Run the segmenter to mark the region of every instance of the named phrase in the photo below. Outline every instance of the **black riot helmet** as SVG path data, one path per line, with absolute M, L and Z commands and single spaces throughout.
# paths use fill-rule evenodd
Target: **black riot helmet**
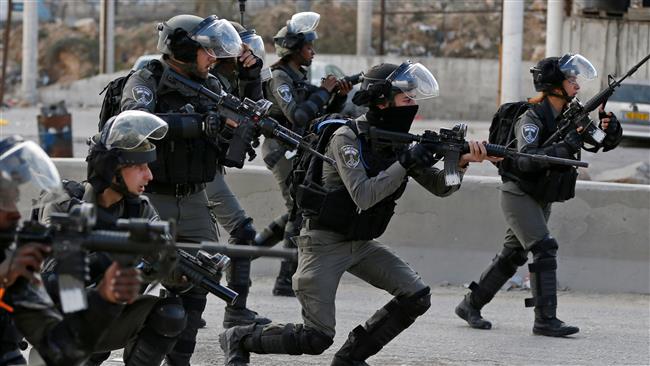
M 149 163 L 156 160 L 155 146 L 148 139 L 160 140 L 167 134 L 168 126 L 164 120 L 152 114 L 142 111 L 131 110 L 123 112 L 107 121 L 101 132 L 89 139 L 89 154 L 86 159 L 88 164 L 87 179 L 98 194 L 102 192 L 109 187 L 126 196 L 131 196 L 120 174 L 120 169 L 125 166 Z M 116 178 L 117 183 L 113 182 L 113 178 Z
M 38 145 L 31 141 L 25 141 L 21 136 L 11 136 L 0 140 L 0 210 L 8 212 L 20 212 L 22 217 L 28 217 L 29 210 L 39 207 L 58 198 L 63 191 L 60 176 L 53 162 L 48 156 Z
M 241 40 L 236 30 L 227 20 L 219 19 L 215 14 L 203 19 L 194 15 L 176 15 L 167 21 L 158 24 L 159 37 L 157 48 L 162 54 L 170 56 L 182 62 L 191 63 L 196 62 L 196 54 L 199 47 L 203 47 L 207 52 L 217 58 L 224 58 L 237 57 L 241 52 Z
M 281 58 L 299 52 L 306 43 L 310 43 L 319 38 L 315 30 L 318 25 L 320 18 L 320 14 L 313 12 L 301 12 L 293 15 L 291 19 L 287 21 L 286 26 L 282 27 L 274 37 L 274 42 L 276 50 L 276 54 Z
M 362 77 L 363 81 L 358 92 L 353 96 L 353 101 L 356 105 L 372 107 L 386 102 L 392 100 L 393 96 L 399 93 L 404 93 L 412 99 L 417 100 L 432 98 L 439 95 L 439 87 L 436 79 L 426 67 L 419 63 L 413 63 L 408 60 L 398 66 L 394 64 L 384 63 L 374 66 L 364 73 Z
M 597 78 L 597 71 L 590 61 L 578 54 L 566 54 L 561 57 L 549 57 L 541 60 L 533 67 L 529 69 L 532 74 L 535 90 L 539 92 L 550 92 L 556 88 L 562 88 L 563 81 L 571 77 L 576 77 L 580 76 L 588 81 Z

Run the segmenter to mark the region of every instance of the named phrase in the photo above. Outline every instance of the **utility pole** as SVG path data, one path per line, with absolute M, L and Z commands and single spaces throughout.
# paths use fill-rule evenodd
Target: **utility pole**
M 379 55 L 384 55 L 385 51 L 384 49 L 385 37 L 385 25 L 386 7 L 385 0 L 380 0 L 380 36 Z
M 373 0 L 357 0 L 357 29 L 356 50 L 356 54 L 360 56 L 366 56 L 371 54 L 372 16 L 373 4 Z
M 522 59 L 523 33 L 524 2 L 519 0 L 503 0 L 503 7 L 502 44 L 502 54 L 501 67 L 502 71 L 500 103 L 512 102 L 519 101 L 521 97 L 520 92 L 520 84 Z
M 115 68 L 114 59 L 115 61 L 114 32 L 115 4 L 115 0 L 101 0 L 100 21 L 100 73 L 113 73 Z
M 10 40 L 11 20 L 12 10 L 12 0 L 8 0 L 7 5 L 7 14 L 5 28 L 3 36 L 3 44 L 2 65 L 0 85 L 0 108 L 2 108 L 4 97 L 6 74 L 6 68 L 8 57 L 9 46 Z
M 562 51 L 562 34 L 564 14 L 564 0 L 547 0 L 546 38 L 546 47 L 545 56 L 550 57 L 559 56 Z
M 37 93 L 38 66 L 37 62 L 38 58 L 38 2 L 34 1 L 23 1 L 23 17 L 22 60 L 22 95 L 24 100 L 28 103 L 32 104 L 36 103 L 38 98 Z

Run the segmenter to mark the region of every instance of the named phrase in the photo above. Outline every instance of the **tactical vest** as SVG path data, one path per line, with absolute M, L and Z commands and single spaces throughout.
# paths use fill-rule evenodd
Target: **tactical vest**
M 565 201 L 575 196 L 575 187 L 578 174 L 576 168 L 571 166 L 561 166 L 553 165 L 545 169 L 533 172 L 526 172 L 519 170 L 515 162 L 510 164 L 502 165 L 501 174 L 503 181 L 515 181 L 521 190 L 528 194 L 540 202 L 548 203 Z M 534 106 L 534 110 L 542 119 L 543 127 L 540 131 L 540 141 L 544 142 L 558 129 L 557 122 L 550 111 Z
M 307 171 L 304 182 L 297 188 L 296 197 L 296 202 L 303 213 L 303 217 L 309 220 L 309 229 L 334 231 L 341 234 L 348 240 L 369 240 L 381 236 L 385 231 L 393 215 L 397 200 L 401 197 L 405 190 L 407 182 L 407 177 L 397 190 L 367 210 L 360 210 L 354 202 L 348 190 L 343 186 L 334 190 L 327 190 L 323 188 L 322 179 L 322 160 L 314 158 Z M 369 142 L 364 135 L 358 133 L 355 123 L 349 121 L 346 125 L 351 128 L 357 137 L 362 162 L 368 177 L 374 177 L 391 165 L 397 160 L 396 156 L 383 157 L 372 150 Z
M 168 136 L 160 140 L 153 140 L 157 155 L 156 161 L 149 164 L 154 179 L 150 188 L 152 188 L 157 184 L 199 184 L 211 182 L 216 174 L 218 154 L 218 146 L 203 138 L 184 139 L 172 136 Z M 207 113 L 211 106 L 205 104 L 205 99 L 188 96 L 166 85 L 159 85 L 156 94 L 156 113 L 179 113 L 184 106 L 188 104 L 192 105 L 196 113 Z M 211 83 L 219 83 L 214 76 L 210 75 L 209 82 L 204 83 L 209 90 Z

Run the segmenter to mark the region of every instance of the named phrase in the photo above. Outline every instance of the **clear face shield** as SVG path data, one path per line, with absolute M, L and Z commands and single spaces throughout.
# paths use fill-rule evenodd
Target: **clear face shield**
M 421 100 L 435 97 L 439 95 L 439 87 L 436 79 L 426 67 L 419 63 L 412 64 L 409 60 L 398 67 L 387 79 L 392 85 L 392 87 L 397 88 L 404 93 L 410 98 L 414 100 Z
M 293 15 L 290 20 L 287 24 L 287 29 L 288 33 L 304 33 L 309 32 L 315 30 L 319 23 L 320 18 L 320 14 L 313 12 L 301 12 Z
M 165 136 L 168 130 L 168 124 L 160 118 L 152 114 L 142 111 L 130 110 L 121 113 L 116 117 L 111 124 L 107 124 L 108 131 L 102 131 L 102 142 L 107 150 L 114 149 L 130 150 L 135 148 L 147 139 L 160 140 Z
M 577 82 L 577 78 L 580 77 L 585 80 L 594 80 L 597 76 L 597 72 L 592 63 L 580 54 L 567 54 L 560 58 L 558 62 L 560 70 L 570 82 Z
M 197 30 L 192 32 L 190 38 L 198 43 L 212 56 L 218 58 L 229 58 L 238 57 L 242 52 L 242 41 L 238 33 L 229 21 L 222 19 L 218 19 L 214 16 L 206 18 L 199 26 L 201 27 Z
M 59 174 L 51 159 L 38 145 L 31 141 L 25 141 L 18 143 L 0 156 L 0 210 L 11 212 L 19 211 L 23 218 L 29 218 L 31 209 L 40 207 L 59 198 L 63 191 Z
M 240 35 L 242 42 L 248 45 L 255 56 L 259 57 L 263 63 L 263 67 L 260 73 L 261 78 L 262 82 L 267 80 L 272 77 L 272 73 L 269 67 L 265 67 L 266 63 L 266 54 L 263 40 L 260 36 L 256 34 L 254 30 L 251 30 L 240 33 Z

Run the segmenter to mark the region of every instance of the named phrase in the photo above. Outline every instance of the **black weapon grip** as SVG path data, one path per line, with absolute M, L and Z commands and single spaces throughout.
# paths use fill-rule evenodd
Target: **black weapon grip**
M 507 154 L 508 148 L 502 145 L 488 143 L 483 145 L 486 147 L 487 154 L 488 156 L 499 157 L 505 157 Z M 469 151 L 469 145 L 466 141 L 463 145 L 462 153 L 468 153 Z

